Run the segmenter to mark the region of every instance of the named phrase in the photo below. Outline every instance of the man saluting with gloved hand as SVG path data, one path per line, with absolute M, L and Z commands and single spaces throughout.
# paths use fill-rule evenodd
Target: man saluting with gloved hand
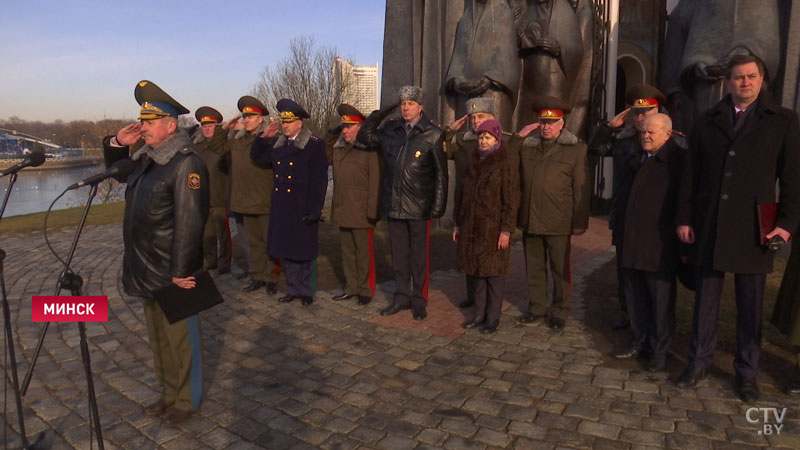
M 280 260 L 289 284 L 288 294 L 279 298 L 279 302 L 288 303 L 298 296 L 304 305 L 310 305 L 314 299 L 314 288 L 311 284 L 312 274 L 318 254 L 318 223 L 321 217 L 328 180 L 328 164 L 324 142 L 304 126 L 303 120 L 310 117 L 300 105 L 289 99 L 280 99 L 276 106 L 280 114 L 280 123 L 274 122 L 254 141 L 250 155 L 255 164 L 267 165 L 271 164 L 274 174 L 270 221 L 267 239 L 267 255 Z M 276 134 L 280 125 L 282 134 Z

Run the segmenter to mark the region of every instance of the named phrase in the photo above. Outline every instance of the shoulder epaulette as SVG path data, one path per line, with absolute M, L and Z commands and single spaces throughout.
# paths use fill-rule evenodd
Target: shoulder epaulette
M 185 154 L 189 154 L 193 152 L 192 148 L 190 147 L 184 147 L 181 149 L 181 153 Z

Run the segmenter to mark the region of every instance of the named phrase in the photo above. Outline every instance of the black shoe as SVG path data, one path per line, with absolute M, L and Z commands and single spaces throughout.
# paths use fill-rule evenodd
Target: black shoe
M 630 324 L 630 322 L 629 318 L 627 314 L 623 314 L 621 318 L 615 323 L 613 324 L 612 329 L 615 330 L 621 330 L 629 328 Z
M 549 328 L 553 330 L 557 331 L 563 328 L 565 324 L 565 320 L 555 317 L 550 317 L 546 319 L 546 323 L 548 327 Z
M 230 273 L 230 268 L 218 268 L 216 272 L 218 276 L 224 275 Z
M 666 360 L 664 356 L 652 356 L 648 361 L 646 368 L 648 372 L 659 372 L 663 370 L 665 366 L 665 362 Z
M 758 386 L 754 377 L 747 377 L 736 375 L 735 387 L 736 393 L 743 402 L 748 403 L 754 402 L 758 400 L 760 396 L 760 392 Z
M 459 308 L 468 308 L 473 306 L 474 304 L 474 299 L 468 299 L 470 298 L 466 299 L 460 303 L 458 304 Z
M 531 313 L 524 313 L 524 314 L 516 319 L 516 322 L 519 324 L 527 325 L 531 324 L 537 320 L 540 317 L 536 315 Z
M 642 352 L 640 348 L 636 347 L 631 347 L 627 349 L 617 353 L 612 356 L 617 359 L 634 359 L 639 357 Z
M 492 322 L 488 322 L 481 327 L 480 332 L 482 334 L 491 334 L 496 332 L 497 330 L 499 325 L 499 321 L 490 321 Z
M 793 396 L 800 395 L 800 380 L 796 378 L 792 378 L 786 386 L 784 392 L 788 395 Z
M 361 305 L 365 305 L 369 304 L 372 300 L 372 297 L 366 296 L 358 296 L 358 304 Z
M 268 295 L 273 295 L 277 293 L 277 284 L 273 282 L 267 282 L 266 285 L 265 290 Z
M 427 316 L 426 308 L 422 307 L 421 309 L 415 309 L 412 313 L 413 319 L 416 320 L 424 320 Z
M 475 318 L 473 319 L 468 321 L 462 324 L 462 328 L 466 329 L 470 329 L 475 327 L 482 326 L 484 323 L 484 318 Z
M 677 380 L 676 383 L 677 386 L 683 388 L 691 387 L 695 386 L 698 382 L 706 377 L 707 373 L 705 368 L 698 368 L 693 366 L 689 366 Z
M 278 301 L 282 303 L 288 303 L 292 301 L 292 300 L 296 297 L 290 294 L 288 294 L 284 296 L 279 298 Z
M 314 297 L 312 296 L 301 296 L 301 302 L 303 306 L 307 306 L 312 304 L 314 301 Z
M 256 280 L 252 280 L 250 283 L 242 288 L 242 292 L 251 292 L 259 289 L 265 286 L 267 284 L 263 281 Z
M 346 300 L 357 297 L 355 294 L 341 293 L 343 294 L 332 296 L 331 298 L 332 300 L 339 301 Z
M 380 315 L 385 316 L 393 315 L 397 313 L 402 310 L 410 309 L 410 306 L 406 305 L 403 305 L 403 306 L 393 303 L 380 311 Z

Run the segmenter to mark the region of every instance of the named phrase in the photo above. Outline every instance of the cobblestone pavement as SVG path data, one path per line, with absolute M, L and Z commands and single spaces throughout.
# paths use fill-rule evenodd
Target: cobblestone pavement
M 693 389 L 677 389 L 671 380 L 672 374 L 613 368 L 582 322 L 582 296 L 591 289 L 583 280 L 613 257 L 605 224 L 593 218 L 589 233 L 573 240 L 575 316 L 560 333 L 553 333 L 541 324 L 532 327 L 514 325 L 519 308 L 507 304 L 498 333 L 488 336 L 458 328 L 464 317 L 455 305 L 464 297 L 464 278 L 453 272 L 438 272 L 432 278 L 428 320 L 415 323 L 407 312 L 388 318 L 378 316 L 392 283 L 384 283 L 372 304 L 361 308 L 353 302 L 330 302 L 330 293 L 320 292 L 315 305 L 280 304 L 263 293 L 241 294 L 238 281 L 227 275 L 217 280 L 227 302 L 200 315 L 205 347 L 206 397 L 200 411 L 178 429 L 162 426 L 159 419 L 143 415 L 142 406 L 159 398 L 140 302 L 121 294 L 121 231 L 119 225 L 90 227 L 84 232 L 74 268 L 84 279 L 84 295 L 107 295 L 110 301 L 109 322 L 87 324 L 95 383 L 106 448 L 144 449 L 265 448 L 381 449 L 588 448 L 743 448 L 754 446 L 800 448 L 800 401 L 782 396 L 776 386 L 762 382 L 763 398 L 755 407 L 788 409 L 780 435 L 758 433 L 762 423 L 748 423 L 745 406 L 733 396 L 730 375 L 716 373 Z M 45 443 L 54 448 L 90 448 L 85 379 L 79 356 L 78 330 L 76 324 L 52 324 L 28 392 L 23 401 L 28 436 L 45 432 Z M 27 370 L 41 326 L 31 322 L 30 297 L 37 294 L 53 294 L 59 268 L 40 235 L 0 240 L 0 246 L 9 253 L 4 266 L 21 377 Z M 525 299 L 525 290 L 521 247 L 516 243 L 507 297 Z M 72 238 L 71 232 L 58 232 L 51 238 L 60 254 L 64 254 Z M 9 389 L 6 417 L 11 427 L 16 427 L 16 413 Z M 20 447 L 13 428 L 8 431 L 7 448 Z

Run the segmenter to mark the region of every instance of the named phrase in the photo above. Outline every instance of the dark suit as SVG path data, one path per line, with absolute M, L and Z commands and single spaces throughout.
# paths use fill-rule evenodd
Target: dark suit
M 637 153 L 626 164 L 620 177 L 629 192 L 624 219 L 626 232 L 623 236 L 623 248 L 621 264 L 625 271 L 624 283 L 633 337 L 633 347 L 640 349 L 647 348 L 656 358 L 664 356 L 674 333 L 676 283 L 675 274 L 679 260 L 679 243 L 674 227 L 678 188 L 680 183 L 685 151 L 671 138 L 648 160 L 644 152 Z
M 696 239 L 692 259 L 699 268 L 689 365 L 704 369 L 711 364 L 717 337 L 717 317 L 725 271 L 735 274 L 737 311 L 737 353 L 734 366 L 738 375 L 748 377 L 757 375 L 759 366 L 763 296 L 766 274 L 772 270 L 773 253 L 761 245 L 757 221 L 757 204 L 775 202 L 775 182 L 780 179 L 779 212 L 776 225 L 786 230 L 796 230 L 800 221 L 800 127 L 796 113 L 777 105 L 763 92 L 736 124 L 730 95 L 699 117 L 692 132 L 680 196 L 677 224 L 693 226 Z

